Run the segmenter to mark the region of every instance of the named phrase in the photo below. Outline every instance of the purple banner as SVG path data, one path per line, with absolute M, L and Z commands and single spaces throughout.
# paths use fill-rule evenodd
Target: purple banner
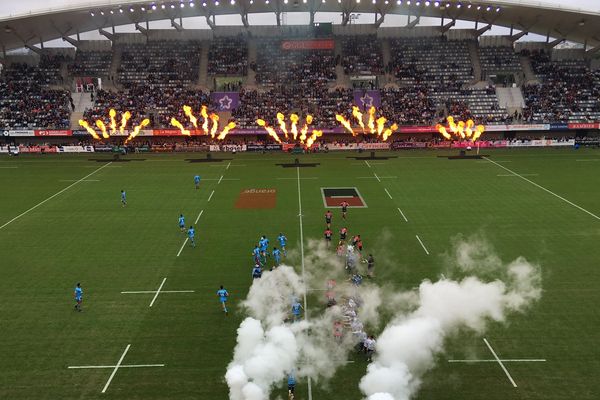
M 218 111 L 231 111 L 237 108 L 239 105 L 240 100 L 238 92 L 212 92 L 211 95 L 211 99 L 213 103 L 218 107 Z
M 381 107 L 381 96 L 379 90 L 354 90 L 354 104 L 363 109 L 366 110 L 373 106 L 377 108 Z

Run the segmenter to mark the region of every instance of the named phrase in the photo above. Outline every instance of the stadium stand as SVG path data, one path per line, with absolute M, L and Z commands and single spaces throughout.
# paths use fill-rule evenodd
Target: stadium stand
M 7 129 L 11 128 L 16 129 L 64 129 L 69 127 L 69 91 L 49 89 L 48 85 L 56 82 L 57 78 L 56 65 L 57 59 L 50 58 L 43 61 L 42 68 L 20 63 L 13 63 L 4 69 L 0 83 L 0 129 Z
M 375 35 L 366 35 L 362 36 L 341 37 L 342 53 L 341 63 L 344 69 L 345 74 L 354 75 L 379 75 L 383 73 L 383 56 L 380 42 Z
M 103 77 L 108 75 L 112 59 L 112 51 L 102 51 L 98 50 L 90 51 L 86 51 L 78 50 L 76 53 L 75 60 L 68 67 L 70 75 L 80 77 Z
M 200 43 L 195 41 L 149 41 L 143 44 L 127 44 L 122 48 L 121 64 L 118 70 L 118 80 L 125 87 L 145 83 L 155 87 L 178 87 L 189 86 L 197 79 L 200 59 Z
M 248 59 L 248 44 L 246 38 L 240 37 L 238 38 L 215 38 L 211 43 L 208 55 L 208 74 L 218 76 L 243 76 L 247 75 Z
M 492 73 L 505 72 L 519 72 L 523 70 L 518 56 L 511 47 L 501 46 L 496 47 L 480 47 L 479 50 L 480 61 L 484 73 L 488 75 Z

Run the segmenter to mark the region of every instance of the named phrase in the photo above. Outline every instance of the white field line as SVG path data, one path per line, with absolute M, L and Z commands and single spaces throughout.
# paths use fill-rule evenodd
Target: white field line
M 229 169 L 231 165 L 231 160 L 227 165 L 225 169 L 228 170 Z
M 431 254 L 429 252 L 418 235 L 415 235 L 417 239 L 421 245 L 427 255 Z
M 483 363 L 494 362 L 494 363 L 499 361 L 504 362 L 518 362 L 516 363 L 525 362 L 545 362 L 548 360 L 544 359 L 502 359 L 498 360 L 494 359 L 452 359 L 447 361 L 450 363 Z
M 364 160 L 365 164 L 370 168 L 371 168 L 371 166 L 367 160 Z
M 150 307 L 152 307 L 155 301 L 160 293 L 161 290 L 164 284 L 167 279 L 166 277 L 165 277 L 162 282 L 158 289 L 149 306 Z
M 98 182 L 101 180 L 89 179 L 85 179 L 87 180 L 82 180 L 82 182 Z M 73 182 L 78 181 L 73 179 L 71 180 L 59 180 L 59 182 Z
M 485 337 L 483 340 L 492 354 L 503 370 L 513 386 L 513 387 L 517 388 L 517 385 L 508 371 L 501 360 L 499 358 Z
M 406 222 L 408 222 L 408 220 L 405 215 L 400 208 L 397 208 L 400 213 L 405 221 Z
M 15 166 L 0 166 L 0 169 L 16 169 L 19 167 Z
M 186 244 L 187 243 L 189 238 L 186 238 L 177 254 L 177 257 L 179 257 Z
M 212 178 L 203 178 L 202 181 L 219 181 L 222 179 Z M 239 178 L 224 178 L 221 180 L 226 181 L 237 181 L 241 179 Z
M 126 348 L 122 354 L 119 360 L 115 366 L 114 369 L 105 385 L 101 393 L 105 393 L 121 364 L 131 345 L 132 344 L 128 344 Z
M 561 196 L 538 184 L 529 179 L 526 178 L 509 169 L 486 157 L 482 157 L 486 160 L 513 174 L 517 176 L 523 180 L 537 187 L 554 196 L 576 208 L 584 212 L 598 220 L 600 219 L 597 215 L 587 210 L 572 202 Z
M 282 180 L 298 180 L 298 178 L 284 177 L 280 177 L 275 179 Z M 303 180 L 313 180 L 320 179 L 317 177 L 304 177 L 299 179 Z
M 66 368 L 71 369 L 97 369 L 112 368 L 117 367 L 114 365 L 88 365 L 84 366 L 69 366 Z M 135 364 L 131 365 L 120 365 L 119 368 L 132 368 L 153 367 L 163 367 L 166 365 L 164 364 Z
M 374 174 L 375 178 L 379 181 L 377 182 L 381 182 L 381 180 L 375 172 Z
M 596 158 L 598 159 L 576 159 L 576 162 L 593 162 L 600 161 L 600 159 Z
M 218 184 L 220 184 L 223 179 L 223 175 L 222 174 L 217 183 Z
M 195 224 L 197 224 L 199 220 L 203 213 L 203 210 L 201 210 L 195 221 Z
M 358 177 L 355 178 L 359 179 L 377 179 L 377 177 L 373 176 L 362 176 Z M 383 179 L 394 179 L 398 177 L 396 176 L 378 176 L 378 178 Z
M 158 292 L 155 290 L 149 291 L 151 290 L 148 290 L 144 291 L 123 291 L 119 293 L 124 294 L 146 294 L 154 293 Z M 193 293 L 196 291 L 192 290 L 162 290 L 161 293 Z
M 209 197 L 207 201 L 208 202 L 210 202 L 212 198 L 212 197 L 214 194 L 215 190 L 213 190 L 209 196 Z
M 386 193 L 390 199 L 393 199 L 391 195 L 387 189 L 388 188 L 384 188 L 384 189 Z
M 512 174 L 499 174 L 496 176 L 501 177 L 518 177 L 518 175 Z M 539 176 L 539 174 L 521 174 L 521 176 Z
M 298 200 L 298 206 L 299 212 L 298 216 L 299 218 L 300 240 L 301 262 L 302 278 L 304 282 L 305 279 L 305 270 L 303 236 L 303 223 L 301 193 L 300 167 L 297 167 L 297 178 Z M 304 310 L 304 316 L 305 320 L 308 320 L 308 314 L 307 301 L 306 290 L 303 294 Z M 312 394 L 311 377 L 309 376 L 307 380 L 308 390 L 308 400 L 312 400 Z
M 106 167 L 113 163 L 111 161 L 98 168 L 89 174 L 78 180 L 56 193 L 22 213 L 0 226 L 0 230 L 1 229 L 23 216 L 47 202 L 57 196 L 91 176 Z

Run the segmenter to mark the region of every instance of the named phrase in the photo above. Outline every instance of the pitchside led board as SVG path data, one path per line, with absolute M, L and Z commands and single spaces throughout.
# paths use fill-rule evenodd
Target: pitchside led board
M 367 205 L 360 193 L 356 187 L 326 187 L 321 189 L 325 209 L 326 208 L 340 208 L 342 202 L 346 201 L 349 205 L 349 208 L 367 208 Z

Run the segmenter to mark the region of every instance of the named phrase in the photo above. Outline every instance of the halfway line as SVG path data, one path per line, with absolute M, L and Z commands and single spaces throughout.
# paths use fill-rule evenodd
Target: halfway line
M 203 210 L 201 210 L 198 216 L 195 221 L 195 224 L 197 224 L 200 218 L 203 213 Z
M 128 344 L 126 348 L 115 366 L 114 369 L 105 385 L 101 393 L 105 393 L 109 386 L 117 371 L 121 364 L 131 345 L 132 344 Z
M 387 189 L 388 188 L 384 188 L 385 191 L 390 199 L 393 199 L 391 195 Z
M 0 226 L 0 230 L 5 227 L 14 221 L 33 210 L 42 205 L 48 201 L 59 195 L 70 188 L 81 182 L 92 175 L 113 163 L 111 161 L 95 170 L 89 174 L 80 179 L 51 196 L 34 206 L 5 223 L 4 225 Z
M 421 245 L 427 255 L 429 255 L 429 252 L 418 235 L 415 235 L 417 239 Z
M 561 196 L 538 184 L 529 179 L 528 179 L 492 160 L 484 156 L 483 157 L 484 159 L 492 163 L 513 174 L 535 186 L 560 199 L 578 209 L 584 212 L 598 220 L 600 220 L 600 217 L 589 211 L 572 202 Z
M 499 364 L 514 387 L 516 388 L 517 386 L 515 382 L 510 374 L 491 346 L 485 337 L 483 340 L 493 355 L 495 359 Z
M 208 202 L 210 202 L 213 195 L 215 191 L 213 190 L 210 195 L 207 201 Z
M 223 176 L 222 174 L 217 183 L 218 184 L 220 184 L 223 178 Z
M 408 222 L 408 220 L 400 208 L 397 208 L 400 213 L 405 221 L 406 222 Z
M 364 160 L 366 164 L 370 169 L 371 167 L 371 166 L 367 160 Z
M 114 365 L 100 365 L 96 366 L 92 365 L 88 365 L 86 366 L 69 366 L 66 368 L 71 369 L 94 369 L 113 368 L 116 366 Z M 166 365 L 164 364 L 136 364 L 132 365 L 120 365 L 119 368 L 130 368 L 151 367 L 163 367 Z
M 226 169 L 227 170 L 228 170 L 231 164 L 231 161 L 230 161 L 227 166 Z
M 475 359 L 452 359 L 447 361 L 450 363 L 465 363 L 498 362 L 498 361 L 505 362 L 545 362 L 548 360 L 544 359 L 502 359 L 498 360 L 494 359 L 483 359 L 479 360 Z
M 179 257 L 186 244 L 187 243 L 189 238 L 186 238 L 181 247 L 178 253 L 177 252 L 177 257 Z
M 374 173 L 375 178 L 379 181 L 377 182 L 381 182 L 380 178 L 378 177 L 376 173 Z
M 150 307 L 152 307 L 160 292 L 167 278 L 165 277 L 162 282 L 158 289 L 149 306 Z

